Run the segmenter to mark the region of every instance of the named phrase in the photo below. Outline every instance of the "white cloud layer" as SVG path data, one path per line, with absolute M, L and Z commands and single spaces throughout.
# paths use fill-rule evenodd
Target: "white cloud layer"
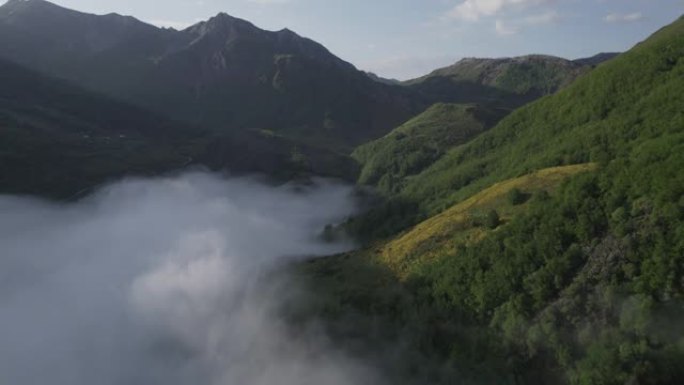
M 322 181 L 311 187 L 269 187 L 249 179 L 224 180 L 205 174 L 195 173 L 176 178 L 127 181 L 113 185 L 78 204 L 60 205 L 22 198 L 0 196 L 0 384 L 197 385 L 349 385 L 378 383 L 378 379 L 361 364 L 325 346 L 317 334 L 294 337 L 275 312 L 283 296 L 290 296 L 295 288 L 292 283 L 259 280 L 280 263 L 304 256 L 328 254 L 348 249 L 350 244 L 325 244 L 315 237 L 324 224 L 342 220 L 353 211 L 349 188 Z

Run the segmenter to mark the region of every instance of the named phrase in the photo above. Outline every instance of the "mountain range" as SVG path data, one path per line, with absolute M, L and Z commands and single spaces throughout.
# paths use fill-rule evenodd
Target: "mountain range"
M 379 138 L 436 102 L 482 102 L 499 106 L 517 106 L 558 89 L 589 68 L 560 58 L 536 57 L 488 61 L 467 60 L 418 80 L 400 84 L 389 81 L 380 82 L 329 52 L 325 47 L 290 30 L 265 31 L 244 20 L 221 14 L 180 31 L 155 27 L 130 17 L 113 14 L 98 16 L 72 11 L 42 0 L 11 0 L 0 8 L 0 56 L 45 74 L 67 80 L 87 89 L 154 111 L 167 117 L 221 132 L 241 132 L 247 130 L 261 130 L 309 144 L 345 153 L 368 140 Z M 537 84 L 525 83 L 535 77 Z
M 113 14 L 98 16 L 72 11 L 41 0 L 13 0 L 0 7 L 0 43 L 4 48 L 1 56 L 47 74 L 69 80 L 90 90 L 106 94 L 183 121 L 225 132 L 252 129 L 273 131 L 281 135 L 333 148 L 348 148 L 383 133 L 407 119 L 425 105 L 413 98 L 402 88 L 380 84 L 329 52 L 326 48 L 287 29 L 275 32 L 263 30 L 244 20 L 221 14 L 181 31 L 157 28 L 132 18 Z
M 379 347 L 400 345 L 383 359 L 394 384 L 484 384 L 661 385 L 684 383 L 684 339 L 680 326 L 684 320 L 684 111 L 684 16 L 624 53 L 603 53 L 577 61 L 542 55 L 490 59 L 470 57 L 410 81 L 387 79 L 359 70 L 314 41 L 288 30 L 266 31 L 225 13 L 181 30 L 156 27 L 127 16 L 83 14 L 42 0 L 10 0 L 0 8 L 0 193 L 29 194 L 61 200 L 77 200 L 104 182 L 131 175 L 159 175 L 194 166 L 235 173 L 263 173 L 281 182 L 326 175 L 358 184 L 359 195 L 370 197 L 368 210 L 337 226 L 327 226 L 322 235 L 350 234 L 361 244 L 359 251 L 287 265 L 314 298 L 287 311 L 298 325 L 311 319 L 340 348 L 372 361 Z

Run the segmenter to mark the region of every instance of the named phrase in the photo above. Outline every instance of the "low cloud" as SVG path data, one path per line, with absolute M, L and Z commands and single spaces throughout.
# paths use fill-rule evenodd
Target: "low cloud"
M 504 36 L 508 36 L 516 34 L 520 31 L 519 30 L 518 28 L 507 24 L 502 20 L 497 20 L 495 23 L 495 30 L 499 35 Z
M 556 22 L 560 19 L 560 15 L 554 11 L 549 11 L 547 12 L 538 14 L 534 14 L 520 19 L 516 19 L 509 21 L 505 21 L 499 18 L 495 23 L 495 31 L 502 36 L 508 36 L 516 34 L 529 27 L 539 26 L 543 25 L 552 24 Z
M 635 12 L 633 13 L 611 13 L 604 17 L 604 21 L 610 23 L 626 23 L 639 21 L 645 18 L 641 12 Z
M 0 320 L 0 384 L 72 384 L 217 385 L 338 385 L 375 384 L 380 381 L 371 369 L 325 344 L 325 337 L 312 332 L 294 336 L 278 315 L 281 299 L 299 290 L 292 282 L 266 279 L 279 264 L 306 256 L 324 255 L 344 251 L 353 246 L 349 243 L 329 244 L 318 241 L 317 234 L 324 225 L 342 220 L 354 211 L 350 188 L 321 180 L 308 187 L 297 186 L 271 187 L 251 179 L 224 180 L 207 174 L 193 173 L 174 178 L 124 181 L 106 188 L 82 202 L 66 205 L 49 203 L 26 198 L 0 197 Z
M 471 21 L 476 21 L 483 17 L 495 16 L 507 9 L 517 7 L 522 8 L 534 5 L 539 5 L 550 2 L 552 0 L 464 0 L 446 13 L 446 18 L 451 19 L 457 19 Z

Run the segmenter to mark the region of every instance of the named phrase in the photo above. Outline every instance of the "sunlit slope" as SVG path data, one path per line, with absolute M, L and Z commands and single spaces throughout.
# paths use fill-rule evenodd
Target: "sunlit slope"
M 499 224 L 487 224 L 487 215 L 494 209 L 502 224 L 508 221 L 525 210 L 526 204 L 532 196 L 541 192 L 551 193 L 568 177 L 597 169 L 595 164 L 577 165 L 549 168 L 521 177 L 498 183 L 459 203 L 447 210 L 419 224 L 409 231 L 383 245 L 375 250 L 376 255 L 396 273 L 404 277 L 412 267 L 429 261 L 433 258 L 449 254 L 460 244 L 471 244 L 482 239 Z
M 500 342 L 494 330 L 477 326 L 461 311 L 449 311 L 434 301 L 429 288 L 417 289 L 421 280 L 431 278 L 424 273 L 439 266 L 442 259 L 463 259 L 453 253 L 461 245 L 476 245 L 493 234 L 506 228 L 508 222 L 526 213 L 534 202 L 554 194 L 563 182 L 574 176 L 596 170 L 596 164 L 586 164 L 547 169 L 499 183 L 452 207 L 443 213 L 425 221 L 395 239 L 362 250 L 327 258 L 317 259 L 294 266 L 300 280 L 314 289 L 306 304 L 296 304 L 289 310 L 295 314 L 297 323 L 314 316 L 314 323 L 324 319 L 327 330 L 339 345 L 374 363 L 381 356 L 393 384 L 423 384 L 428 377 L 433 384 L 451 384 L 455 377 L 462 384 L 508 383 L 511 367 L 506 365 L 508 350 L 492 348 Z M 483 214 L 495 209 L 500 216 L 500 222 L 494 226 L 487 223 Z M 385 346 L 395 349 L 391 354 L 377 348 Z M 443 355 L 456 347 L 449 357 Z
M 403 338 L 412 349 L 394 366 L 420 371 L 414 364 L 422 358 L 444 365 L 431 371 L 430 384 L 450 383 L 464 373 L 478 373 L 462 383 L 569 384 L 577 385 L 684 384 L 684 338 L 681 327 L 684 322 L 684 97 L 684 19 L 680 19 L 628 52 L 603 65 L 562 92 L 521 109 L 469 143 L 455 149 L 428 170 L 413 178 L 387 205 L 350 224 L 351 229 L 387 238 L 368 251 L 312 262 L 304 267 L 323 299 L 315 310 L 334 321 L 331 327 L 345 337 L 368 334 L 382 341 Z M 593 171 L 569 174 L 552 194 L 540 194 L 514 207 L 503 201 L 508 184 L 544 170 L 569 170 L 593 163 Z M 486 213 L 496 209 L 499 221 L 484 221 L 473 229 L 468 210 Z M 349 313 L 364 321 L 347 328 L 340 320 Z M 458 374 L 440 372 L 444 368 L 454 369 Z
M 466 101 L 493 104 L 515 108 L 544 96 L 552 94 L 572 83 L 576 78 L 590 71 L 591 66 L 556 57 L 539 55 L 528 55 L 519 57 L 491 59 L 465 58 L 450 66 L 438 69 L 423 77 L 405 82 L 406 86 L 423 94 L 441 101 L 460 102 Z
M 383 208 L 387 211 L 381 215 L 372 215 L 374 221 L 381 217 L 392 217 L 392 211 L 402 210 L 402 220 L 392 219 L 403 226 L 413 223 L 428 214 L 434 214 L 494 183 L 547 167 L 594 162 L 605 164 L 617 158 L 630 158 L 633 152 L 663 138 L 680 133 L 684 125 L 684 21 L 680 19 L 626 53 L 599 67 L 556 95 L 544 98 L 513 113 L 495 127 L 469 143 L 453 150 L 424 172 L 409 181 L 404 189 L 398 194 L 393 208 Z M 384 232 L 397 231 L 396 226 Z M 371 227 L 383 228 L 376 223 Z M 408 211 L 406 206 L 415 206 Z

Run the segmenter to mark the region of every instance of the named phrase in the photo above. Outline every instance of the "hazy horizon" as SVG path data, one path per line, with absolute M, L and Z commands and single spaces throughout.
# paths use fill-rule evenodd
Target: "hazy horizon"
M 262 29 L 273 30 L 287 28 L 323 44 L 335 54 L 359 68 L 389 78 L 408 79 L 418 77 L 465 57 L 498 57 L 543 54 L 575 59 L 603 52 L 623 52 L 684 13 L 684 2 L 680 0 L 624 0 L 581 0 L 577 1 L 559 0 L 382 0 L 370 3 L 358 0 L 341 3 L 329 1 L 296 0 L 172 0 L 164 2 L 164 7 L 151 0 L 54 0 L 56 4 L 80 11 L 99 14 L 116 13 L 133 16 L 151 24 L 179 29 L 209 18 L 221 11 L 250 21 Z

